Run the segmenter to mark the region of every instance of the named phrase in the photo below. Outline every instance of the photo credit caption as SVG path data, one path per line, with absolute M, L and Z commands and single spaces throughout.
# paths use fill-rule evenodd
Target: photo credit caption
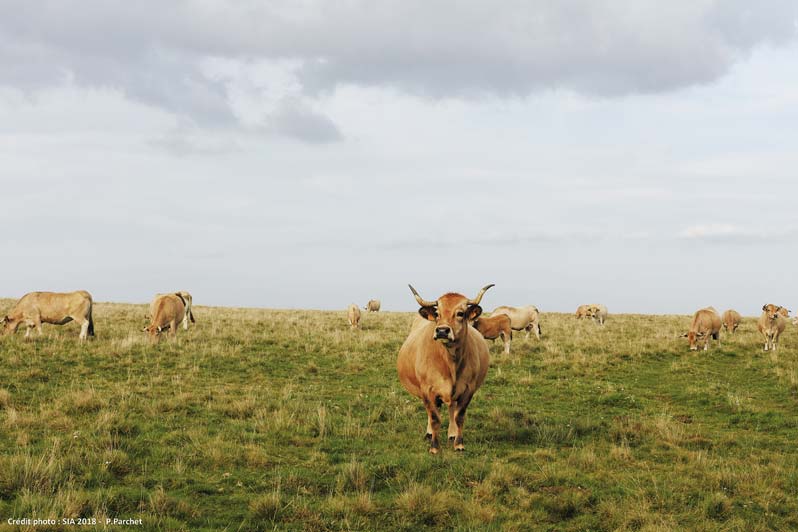
M 111 525 L 118 526 L 143 526 L 143 518 L 106 518 L 101 519 L 93 518 L 10 518 L 6 520 L 7 525 L 28 526 L 54 526 L 58 525 L 63 526 L 95 526 L 99 524 Z

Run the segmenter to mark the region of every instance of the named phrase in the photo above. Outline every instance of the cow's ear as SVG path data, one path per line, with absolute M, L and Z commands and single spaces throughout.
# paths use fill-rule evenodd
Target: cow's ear
M 9 321 L 9 320 L 7 316 L 3 316 L 1 320 L 0 318 L 0 325 L 4 324 Z
M 418 312 L 422 317 L 430 321 L 435 321 L 438 316 L 437 311 L 435 306 L 427 306 L 419 308 Z
M 706 333 L 704 332 L 699 332 L 697 335 L 697 337 L 702 337 L 706 336 Z
M 763 305 L 762 309 L 763 311 L 767 311 L 767 305 Z
M 466 319 L 470 321 L 477 319 L 482 313 L 482 308 L 478 305 L 470 305 L 466 311 Z

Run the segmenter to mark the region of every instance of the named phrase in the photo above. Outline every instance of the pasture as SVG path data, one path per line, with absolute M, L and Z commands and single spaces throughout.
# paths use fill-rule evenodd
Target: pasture
M 798 529 L 798 335 L 791 324 L 782 338 L 780 351 L 764 353 L 754 318 L 745 318 L 736 336 L 721 333 L 722 347 L 691 353 L 679 335 L 687 331 L 691 316 L 611 315 L 603 328 L 569 314 L 542 313 L 542 342 L 516 332 L 509 357 L 501 353 L 501 341 L 491 345 L 491 366 L 485 383 L 472 402 L 465 425 L 465 454 L 444 445 L 439 456 L 429 456 L 423 435 L 427 419 L 422 404 L 399 386 L 394 362 L 414 314 L 364 311 L 360 330 L 350 330 L 345 312 L 295 311 L 194 307 L 197 325 L 176 340 L 150 345 L 142 332 L 147 305 L 95 304 L 96 339 L 81 346 L 76 325 L 45 326 L 45 337 L 26 343 L 21 334 L 0 340 L 0 528 L 11 529 L 6 519 L 56 517 L 143 518 L 143 525 L 128 530 L 646 530 L 783 530 Z

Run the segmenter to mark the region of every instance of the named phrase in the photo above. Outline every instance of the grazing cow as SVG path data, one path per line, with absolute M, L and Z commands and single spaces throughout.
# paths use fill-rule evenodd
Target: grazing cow
M 192 310 L 193 299 L 190 293 L 186 291 L 181 291 L 172 293 L 183 300 L 185 307 L 185 314 L 182 319 L 182 323 L 184 330 L 189 330 L 189 321 L 194 324 L 195 321 Z M 150 317 L 155 316 L 155 303 L 159 296 L 166 295 L 159 293 L 155 297 L 151 303 L 150 308 Z
M 13 334 L 23 322 L 27 327 L 25 338 L 29 338 L 31 331 L 34 327 L 38 330 L 39 336 L 43 335 L 42 323 L 62 325 L 74 320 L 81 325 L 79 340 L 84 341 L 89 336 L 95 336 L 92 314 L 93 301 L 91 295 L 85 290 L 65 293 L 45 292 L 32 292 L 24 295 L 16 304 L 7 315 L 0 319 L 0 324 L 4 326 L 4 335 Z
M 780 314 L 785 318 L 789 318 L 789 316 L 790 310 L 789 310 L 785 307 L 780 307 L 779 314 Z
M 187 312 L 187 303 L 180 293 L 157 294 L 150 305 L 151 317 L 151 324 L 143 330 L 149 334 L 151 341 L 156 341 L 161 332 L 168 330 L 172 338 L 176 338 L 176 332 L 178 324 L 185 319 Z
M 408 336 L 398 352 L 397 367 L 399 379 L 406 390 L 423 401 L 428 417 L 426 436 L 430 441 L 429 453 L 436 454 L 439 449 L 439 431 L 441 427 L 440 405 L 447 404 L 449 413 L 448 438 L 453 442 L 455 451 L 464 451 L 463 428 L 467 408 L 474 394 L 485 380 L 489 363 L 489 352 L 487 343 L 479 332 L 469 324 L 481 314 L 482 310 L 479 304 L 485 292 L 494 285 L 490 284 L 484 287 L 475 298 L 471 299 L 457 293 L 448 293 L 433 301 L 424 300 L 411 285 L 410 288 L 420 307 L 418 313 L 426 322 L 415 321 Z
M 590 307 L 590 305 L 580 305 L 577 309 L 575 315 L 577 319 L 581 319 L 586 318 L 589 316 L 588 311 Z
M 499 314 L 503 314 L 510 317 L 512 329 L 516 331 L 526 330 L 525 338 L 529 338 L 530 331 L 534 331 L 538 341 L 541 336 L 541 328 L 539 322 L 539 311 L 535 306 L 529 305 L 530 306 L 519 307 L 501 306 L 496 308 L 492 311 L 491 316 Z
M 377 312 L 380 310 L 380 306 L 381 306 L 380 300 L 369 300 L 367 304 L 364 308 L 366 310 L 370 312 Z
M 360 310 L 356 304 L 353 303 L 348 306 L 348 320 L 352 329 L 359 328 L 359 323 L 361 316 Z
M 720 346 L 720 339 L 719 334 L 721 327 L 721 318 L 713 307 L 709 307 L 698 310 L 694 315 L 689 332 L 681 336 L 688 338 L 690 351 L 698 350 L 699 344 L 703 343 L 703 350 L 707 352 L 710 337 L 717 341 Z
M 781 311 L 782 307 L 771 304 L 767 304 L 762 307 L 763 312 L 758 321 L 758 330 L 765 338 L 764 351 L 772 350 L 776 350 L 780 335 L 784 332 L 788 320 Z
M 595 304 L 588 307 L 588 317 L 591 317 L 594 321 L 596 323 L 603 326 L 608 314 L 607 307 L 603 305 L 599 304 Z
M 475 319 L 472 324 L 482 335 L 487 340 L 494 340 L 501 337 L 504 347 L 504 353 L 509 354 L 512 335 L 511 325 L 509 316 L 502 314 L 489 317 L 480 316 Z
M 724 312 L 722 316 L 722 322 L 723 326 L 727 332 L 733 334 L 739 326 L 741 322 L 742 318 L 740 314 L 736 310 L 730 309 Z

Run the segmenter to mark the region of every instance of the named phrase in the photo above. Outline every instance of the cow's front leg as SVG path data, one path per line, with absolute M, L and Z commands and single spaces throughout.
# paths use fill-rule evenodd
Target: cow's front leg
M 457 425 L 456 421 L 457 405 L 457 401 L 453 398 L 448 405 L 449 421 L 447 433 L 448 435 L 448 441 L 451 443 L 455 442 L 458 435 Z
M 467 409 L 473 396 L 473 392 L 467 389 L 458 399 L 457 401 L 453 401 L 453 405 L 454 416 L 453 416 L 456 429 L 456 434 L 454 440 L 454 451 L 464 451 L 463 428 Z
M 429 452 L 432 454 L 438 454 L 440 445 L 439 440 L 439 432 L 441 424 L 441 418 L 438 410 L 440 399 L 433 395 L 429 395 L 424 398 L 424 404 L 427 410 L 428 416 L 428 432 L 430 440 L 430 445 Z

